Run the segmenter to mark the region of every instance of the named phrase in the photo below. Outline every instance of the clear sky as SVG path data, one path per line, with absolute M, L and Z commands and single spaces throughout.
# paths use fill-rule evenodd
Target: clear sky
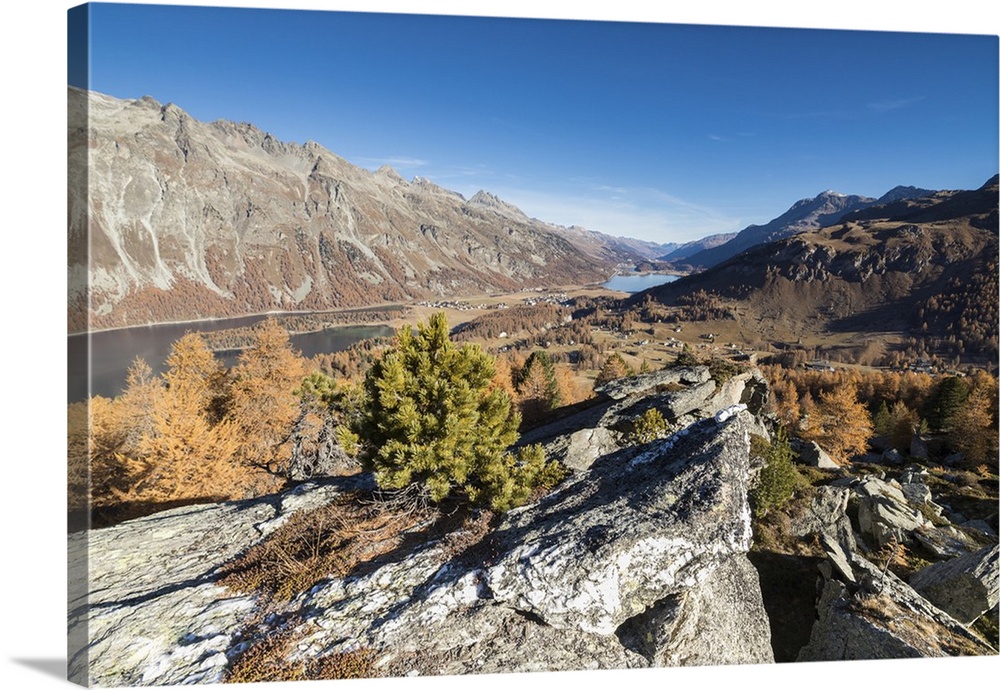
M 877 197 L 899 184 L 948 189 L 978 187 L 998 170 L 998 47 L 997 36 L 686 25 L 657 23 L 436 16 L 255 9 L 93 4 L 90 88 L 120 98 L 152 97 L 179 105 L 197 119 L 248 121 L 286 141 L 315 140 L 353 163 L 372 169 L 388 162 L 405 177 L 421 176 L 468 196 L 485 188 L 542 220 L 663 242 L 679 242 L 769 221 L 797 200 L 829 190 Z
M 66 205 L 65 201 L 66 81 L 65 16 L 76 0 L 35 0 L 14 5 L 1 25 L 0 59 L 5 67 L 3 83 L 5 255 L 9 259 L 2 274 L 7 323 L 22 330 L 30 323 L 30 337 L 3 338 L 4 386 L 14 404 L 5 411 L 8 487 L 5 505 L 11 517 L 3 537 L 10 553 L 31 554 L 25 566 L 3 568 L 3 609 L 8 620 L 0 671 L 6 687 L 65 690 L 66 638 L 55 631 L 66 617 L 65 497 L 65 436 L 58 428 L 67 408 L 57 389 L 66 378 Z M 896 0 L 839 0 L 829 3 L 744 0 L 659 3 L 646 0 L 475 0 L 295 0 L 295 6 L 463 12 L 473 3 L 477 12 L 494 15 L 571 16 L 712 23 L 764 24 L 998 33 L 998 13 L 984 0 L 950 0 L 946 3 L 903 3 Z M 806 687 L 816 690 L 841 690 L 854 687 L 951 687 L 958 678 L 996 678 L 1000 673 L 1000 655 L 958 659 L 738 666 L 608 671 L 567 675 L 523 674 L 514 680 L 521 690 L 546 690 L 565 679 L 578 684 L 652 690 L 672 685 L 749 688 Z M 762 210 L 732 212 L 733 217 L 773 217 L 772 203 L 784 211 L 790 200 L 831 187 L 874 194 L 902 181 L 929 186 L 964 187 L 980 184 L 996 161 L 996 54 L 985 56 L 976 68 L 990 70 L 973 89 L 993 89 L 994 97 L 976 101 L 994 107 L 992 125 L 989 112 L 982 113 L 981 163 L 945 167 L 938 177 L 935 160 L 888 170 L 885 179 L 825 179 L 820 168 L 801 167 L 801 179 L 767 187 L 753 170 L 728 190 L 712 183 L 691 199 L 728 215 L 726 201 L 739 199 L 744 188 L 761 198 L 748 203 Z M 407 690 L 467 690 L 469 678 L 452 676 L 365 681 L 362 687 Z M 899 75 L 880 75 L 866 67 L 860 74 L 838 71 L 829 95 L 840 106 L 853 102 L 851 89 L 876 82 L 891 84 Z M 269 106 L 276 87 L 249 79 L 243 89 L 246 104 Z M 932 96 L 937 88 L 953 89 L 952 79 L 921 79 L 915 67 L 917 96 Z M 439 165 L 429 154 L 393 151 L 372 145 L 357 155 L 372 158 L 408 155 Z M 480 690 L 507 690 L 513 678 L 501 674 L 476 677 Z M 303 686 L 269 683 L 253 686 L 275 690 L 342 688 L 338 681 L 317 681 Z M 145 79 L 154 80 L 180 57 L 163 49 Z M 359 68 L 355 59 L 341 65 L 321 65 L 334 80 Z M 860 175 L 879 168 L 887 156 L 880 154 L 852 167 Z M 646 180 L 642 186 L 682 198 L 683 192 L 659 180 Z M 319 69 L 301 62 L 279 82 Z M 256 114 L 232 113 L 222 104 L 217 115 L 249 120 Z M 969 108 L 964 95 L 947 109 L 960 112 Z M 755 156 L 757 167 L 773 164 L 777 156 Z M 622 188 L 608 166 L 596 172 Z M 287 0 L 243 0 L 273 6 L 288 5 Z M 258 52 L 268 50 L 274 39 L 259 40 Z M 237 4 L 232 0 L 202 0 L 202 4 Z M 920 51 L 910 51 L 916 65 L 923 68 Z M 160 94 L 159 99 L 180 101 L 182 95 Z M 327 145 L 350 144 L 341 137 Z M 154 84 L 136 90 L 155 93 Z M 200 69 L 185 79 L 197 82 Z M 231 91 L 225 83 L 210 90 Z M 803 97 L 798 105 L 816 107 Z M 581 217 L 588 205 L 577 204 Z M 827 147 L 835 154 L 840 142 Z M 186 104 L 193 113 L 202 106 Z

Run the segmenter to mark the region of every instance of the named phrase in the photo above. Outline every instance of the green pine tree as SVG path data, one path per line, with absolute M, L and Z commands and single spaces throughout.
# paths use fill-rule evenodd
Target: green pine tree
M 668 425 L 662 414 L 655 408 L 650 408 L 633 420 L 624 436 L 625 444 L 630 445 L 645 444 L 664 436 L 668 429 Z
M 696 354 L 688 343 L 684 343 L 681 352 L 674 361 L 674 366 L 694 366 L 699 364 L 700 362 Z
M 962 407 L 970 393 L 970 385 L 962 378 L 951 376 L 943 379 L 935 387 L 925 405 L 924 417 L 932 429 L 939 431 L 950 431 L 953 417 Z
M 874 433 L 880 436 L 888 436 L 891 430 L 891 418 L 887 403 L 884 399 L 873 419 Z
M 765 460 L 755 484 L 751 489 L 749 497 L 754 515 L 758 519 L 762 518 L 773 509 L 780 509 L 792 498 L 795 488 L 799 481 L 799 474 L 792 460 L 792 451 L 785 430 L 781 426 L 771 444 L 761 437 L 751 437 L 752 445 L 751 452 Z
M 369 369 L 364 384 L 364 396 L 356 430 L 361 440 L 361 459 L 367 469 L 373 471 L 379 487 L 396 490 L 415 484 L 432 501 L 439 502 L 450 496 L 461 498 L 502 511 L 526 501 L 541 482 L 550 481 L 559 474 L 556 463 L 546 463 L 540 449 L 526 450 L 516 456 L 507 451 L 516 440 L 520 416 L 512 410 L 510 396 L 493 382 L 495 361 L 477 345 L 467 344 L 459 348 L 449 338 L 445 314 L 437 313 L 414 331 L 406 326 L 397 331 L 396 342 Z

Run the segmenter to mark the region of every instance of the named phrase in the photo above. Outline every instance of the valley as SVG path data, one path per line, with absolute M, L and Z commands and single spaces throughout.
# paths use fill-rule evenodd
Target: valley
M 285 143 L 248 123 L 198 122 L 179 107 L 145 98 L 129 101 L 70 88 L 70 112 L 87 117 L 89 128 L 70 131 L 70 163 L 92 151 L 90 198 L 71 197 L 69 329 L 77 332 L 181 322 L 198 331 L 221 331 L 211 320 L 273 313 L 293 335 L 358 324 L 395 328 L 444 309 L 452 326 L 460 326 L 501 305 L 527 304 L 543 295 L 570 308 L 585 298 L 600 298 L 601 308 L 642 326 L 638 338 L 624 339 L 632 326 L 614 334 L 594 332 L 601 349 L 620 351 L 631 365 L 664 363 L 683 345 L 705 352 L 729 350 L 787 357 L 791 361 L 831 360 L 846 365 L 957 370 L 967 365 L 994 369 L 997 356 L 997 178 L 974 190 L 929 190 L 900 184 L 877 199 L 828 191 L 796 202 L 770 222 L 684 244 L 642 241 L 540 221 L 484 189 L 467 198 L 423 178 L 404 179 L 388 166 L 372 172 L 356 166 L 315 143 Z M 594 289 L 617 274 L 645 270 L 645 291 L 618 303 L 619 295 Z M 237 350 L 247 342 L 247 333 L 230 332 L 213 335 L 212 350 Z M 650 268 L 666 269 L 681 278 L 663 285 Z M 494 352 L 510 344 L 482 342 Z
M 285 143 L 247 123 L 198 122 L 176 105 L 69 91 L 71 108 L 89 106 L 91 128 L 71 131 L 70 159 L 93 156 L 90 196 L 71 196 L 69 325 L 71 361 L 68 449 L 70 543 L 94 550 L 95 578 L 71 612 L 72 624 L 97 630 L 70 665 L 107 683 L 241 681 L 717 663 L 762 663 L 845 658 L 996 654 L 996 604 L 975 579 L 961 583 L 967 600 L 947 602 L 936 589 L 954 562 L 995 583 L 997 557 L 998 179 L 966 191 L 896 187 L 879 198 L 826 192 L 797 202 L 769 223 L 682 244 L 643 241 L 544 222 L 483 189 L 467 198 L 420 177 L 406 180 L 388 166 L 366 171 L 315 143 Z M 153 555 L 151 570 L 135 570 L 114 555 L 121 542 Z M 148 635 L 159 648 L 118 662 L 132 637 Z M 884 625 L 883 612 L 906 609 L 920 618 L 914 625 Z M 194 640 L 197 662 L 177 650 L 177 640 Z M 211 615 L 174 615 L 190 604 Z M 524 666 L 524 639 L 538 642 Z M 137 604 L 122 592 L 144 591 Z

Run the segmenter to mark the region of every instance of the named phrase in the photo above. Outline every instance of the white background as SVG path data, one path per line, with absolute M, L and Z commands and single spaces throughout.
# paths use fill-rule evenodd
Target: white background
M 65 682 L 65 341 L 65 61 L 66 11 L 74 3 L 39 0 L 10 4 L 0 25 L 3 77 L 0 86 L 2 121 L 0 256 L 5 311 L 0 404 L 3 440 L 0 444 L 0 484 L 3 488 L 0 623 L 3 627 L 0 672 L 5 689 L 62 687 Z M 516 16 L 990 34 L 998 35 L 997 14 L 982 0 L 952 0 L 946 3 L 923 3 L 841 0 L 833 3 L 725 2 L 710 0 L 653 10 L 647 0 L 559 3 L 552 0 L 455 2 L 412 2 L 316 0 L 240 2 L 204 1 L 187 4 Z M 862 684 L 873 688 L 915 684 L 924 687 L 994 683 L 1000 675 L 1000 657 L 966 659 L 800 664 L 765 667 L 678 669 L 422 679 L 313 682 L 301 687 L 434 688 L 500 688 L 512 683 L 531 689 L 554 684 L 630 686 L 635 688 L 716 686 L 720 685 L 829 688 Z M 251 684 L 248 688 L 279 688 L 279 684 Z

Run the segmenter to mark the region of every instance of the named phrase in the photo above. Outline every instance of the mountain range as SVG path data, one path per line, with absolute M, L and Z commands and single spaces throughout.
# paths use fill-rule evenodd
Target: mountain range
M 913 190 L 897 188 L 882 203 L 860 200 L 834 204 L 837 197 L 816 198 L 806 205 L 812 215 L 836 215 L 836 222 L 751 248 L 708 269 L 633 296 L 632 303 L 682 304 L 693 295 L 712 295 L 738 304 L 741 324 L 751 331 L 756 324 L 802 335 L 828 333 L 902 334 L 911 338 L 914 350 L 995 362 L 998 350 L 998 176 L 994 176 L 978 189 L 930 192 L 912 199 Z M 853 206 L 853 210 L 841 213 L 839 209 Z
M 284 311 L 322 310 L 600 282 L 615 272 L 639 266 L 703 271 L 649 293 L 667 301 L 684 291 L 705 290 L 723 296 L 754 299 L 761 318 L 787 319 L 823 314 L 825 320 L 870 314 L 873 326 L 880 318 L 918 328 L 934 310 L 918 307 L 935 294 L 958 294 L 974 275 L 996 276 L 997 178 L 975 191 L 934 191 L 900 185 L 877 199 L 828 191 L 799 201 L 769 223 L 684 244 L 651 242 L 543 222 L 485 190 L 467 198 L 419 176 L 407 181 L 388 165 L 372 171 L 354 165 L 316 143 L 286 143 L 248 123 L 198 121 L 174 104 L 161 104 L 149 97 L 129 101 L 69 88 L 69 223 L 70 331 Z M 944 338 L 956 335 L 942 324 L 926 326 Z
M 484 191 L 468 199 L 420 177 L 408 182 L 388 166 L 372 172 L 354 165 L 316 143 L 286 143 L 248 123 L 199 122 L 174 104 L 163 105 L 149 97 L 129 101 L 69 88 L 69 156 L 71 176 L 87 181 L 69 185 L 70 331 L 269 312 L 332 309 L 437 297 L 450 297 L 604 281 L 618 266 L 663 250 L 632 240 L 619 240 L 576 228 L 568 229 L 530 218 L 517 208 Z
M 836 223 L 846 214 L 871 207 L 929 195 L 933 191 L 909 186 L 897 186 L 878 199 L 856 195 L 848 195 L 829 190 L 814 197 L 797 201 L 785 212 L 764 225 L 750 225 L 722 243 L 717 241 L 700 250 L 679 255 L 666 255 L 661 259 L 683 265 L 688 269 L 701 269 L 714 266 L 750 248 Z
M 659 260 L 667 262 L 679 262 L 693 255 L 724 245 L 734 239 L 738 233 L 721 233 L 707 236 L 697 240 L 681 244 L 672 248 L 670 252 L 659 257 Z

